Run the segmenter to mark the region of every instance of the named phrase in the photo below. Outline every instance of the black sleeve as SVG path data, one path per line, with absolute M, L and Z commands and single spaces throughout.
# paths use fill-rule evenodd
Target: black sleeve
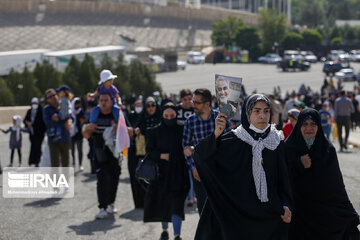
M 214 132 L 207 137 L 202 140 L 196 145 L 195 150 L 193 156 L 195 163 L 196 163 L 200 164 L 211 156 L 215 154 L 217 149 L 217 141 L 215 138 Z
M 147 139 L 146 140 L 146 153 L 149 154 L 150 159 L 154 160 L 152 161 L 156 161 L 160 160 L 160 156 L 161 152 L 157 149 L 158 129 L 159 128 L 154 128 L 149 130 Z
M 27 126 L 26 122 L 30 122 L 31 120 L 30 114 L 31 110 L 28 110 L 24 119 L 23 122 L 25 125 L 26 126 Z
M 284 144 L 285 143 L 281 142 L 278 148 L 278 160 L 279 158 L 278 165 L 278 180 L 279 180 L 278 184 L 278 188 L 280 199 L 282 202 L 283 206 L 287 206 L 291 211 L 293 208 L 293 201 L 291 187 L 289 175 L 287 165 L 286 166 L 285 153 Z

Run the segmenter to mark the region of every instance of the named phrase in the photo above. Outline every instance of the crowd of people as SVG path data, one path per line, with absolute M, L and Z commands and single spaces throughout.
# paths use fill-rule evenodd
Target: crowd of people
M 350 240 L 359 239 L 359 217 L 347 196 L 340 169 L 335 148 L 331 142 L 331 133 L 339 138 L 339 151 L 347 151 L 350 129 L 360 128 L 360 87 L 357 94 L 344 92 L 340 84 L 336 89 L 331 80 L 325 79 L 320 92 L 315 92 L 309 87 L 301 86 L 298 92 L 287 93 L 283 97 L 277 87 L 270 95 L 252 93 L 248 97 L 243 86 L 237 109 L 233 109 L 234 116 L 231 120 L 217 109 L 227 94 L 227 87 L 221 80 L 216 90 L 220 99 L 214 97 L 209 89 L 199 88 L 193 92 L 189 89 L 184 89 L 168 98 L 156 92 L 151 96 L 133 96 L 129 99 L 121 98 L 113 83 L 117 76 L 104 69 L 100 75 L 99 87 L 93 92 L 82 98 L 73 96 L 68 86 L 45 90 L 45 106 L 36 98 L 31 99 L 31 107 L 23 121 L 25 127 L 21 126 L 21 116 L 14 116 L 12 126 L 2 132 L 10 134 L 11 161 L 9 166 L 13 166 L 14 151 L 18 151 L 21 166 L 21 133 L 26 131 L 30 135 L 31 148 L 28 162 L 29 166 L 76 167 L 76 156 L 78 160 L 77 170 L 83 171 L 83 138 L 88 140 L 89 148 L 90 172 L 97 175 L 97 194 L 99 211 L 95 217 L 100 220 L 116 212 L 115 202 L 121 169 L 121 163 L 126 155 L 134 206 L 138 209 L 144 209 L 143 222 L 161 222 L 162 232 L 159 240 L 169 239 L 168 223 L 172 222 L 174 239 L 181 239 L 181 224 L 185 220 L 184 207 L 196 204 L 200 217 L 195 239 L 199 240 L 220 239 L 226 240 L 241 239 L 261 240 L 266 239 L 315 240 L 319 239 Z M 156 180 L 146 182 L 138 179 L 136 172 L 139 165 L 145 159 L 156 164 L 158 171 Z M 130 141 L 129 150 L 118 153 L 116 146 L 116 133 L 123 116 Z M 341 137 L 344 126 L 345 138 Z

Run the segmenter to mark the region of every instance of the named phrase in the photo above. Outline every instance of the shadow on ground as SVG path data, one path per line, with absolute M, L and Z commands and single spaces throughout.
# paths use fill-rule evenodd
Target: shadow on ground
M 76 233 L 76 235 L 87 235 L 89 236 L 94 235 L 95 232 L 101 232 L 105 233 L 115 228 L 121 227 L 121 225 L 113 225 L 115 221 L 115 219 L 114 215 L 111 215 L 104 219 L 99 220 L 93 219 L 95 220 L 85 222 L 80 225 L 71 225 L 67 227 Z M 72 231 L 67 231 L 70 232 Z

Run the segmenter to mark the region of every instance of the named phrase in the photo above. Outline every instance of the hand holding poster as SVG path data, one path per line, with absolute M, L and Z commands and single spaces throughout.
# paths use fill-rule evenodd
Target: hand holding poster
M 232 77 L 216 74 L 215 77 L 215 88 L 216 96 L 218 101 L 219 107 L 220 112 L 226 114 L 228 119 L 233 117 L 237 109 L 239 100 L 241 93 L 241 88 L 242 78 Z

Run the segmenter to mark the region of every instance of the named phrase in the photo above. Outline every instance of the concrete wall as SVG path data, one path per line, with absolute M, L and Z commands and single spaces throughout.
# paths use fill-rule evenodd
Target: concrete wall
M 243 19 L 246 24 L 253 25 L 257 25 L 257 15 L 255 14 L 240 11 L 215 8 L 208 6 L 202 6 L 201 9 L 186 8 L 183 6 L 176 3 L 170 3 L 165 7 L 155 5 L 131 3 L 106 2 L 84 1 L 70 1 L 72 0 L 56 1 L 30 0 L 0 0 L 0 12 L 79 12 L 102 13 L 109 13 L 130 14 L 153 17 L 155 16 L 159 17 L 184 18 L 189 20 L 194 19 L 199 19 L 212 21 L 224 18 L 230 15 L 234 15 Z M 41 5 L 41 2 L 46 3 Z
M 0 125 L 5 124 L 11 124 L 12 122 L 12 117 L 15 115 L 19 115 L 24 119 L 25 116 L 28 109 L 30 109 L 30 106 L 17 106 L 13 107 L 0 107 Z

